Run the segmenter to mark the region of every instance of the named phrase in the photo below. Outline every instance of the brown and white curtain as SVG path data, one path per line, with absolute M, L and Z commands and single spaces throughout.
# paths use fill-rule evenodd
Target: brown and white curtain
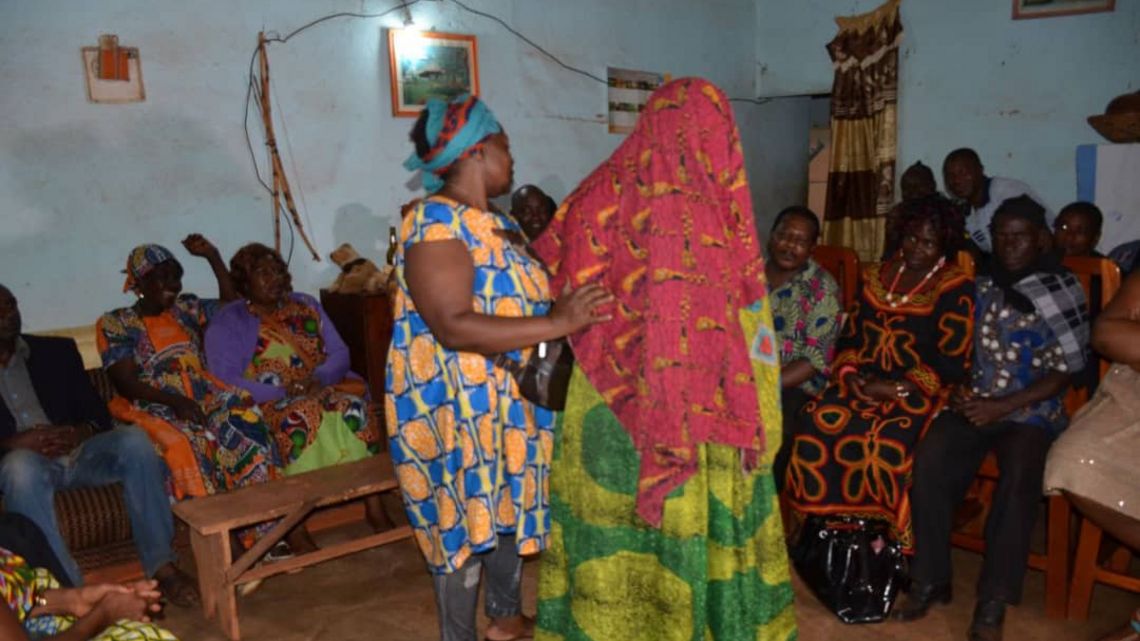
M 898 46 L 904 36 L 899 14 L 899 0 L 890 0 L 873 11 L 853 17 L 836 17 L 840 32 L 827 46 L 835 72 L 831 100 L 831 155 L 824 222 L 825 243 L 853 248 L 865 262 L 878 260 L 882 252 L 887 214 L 893 205 L 897 146 Z

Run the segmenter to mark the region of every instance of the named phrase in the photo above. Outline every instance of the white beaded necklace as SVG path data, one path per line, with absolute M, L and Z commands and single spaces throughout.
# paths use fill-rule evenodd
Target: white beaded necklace
M 896 300 L 894 292 L 898 284 L 905 269 L 905 262 L 900 262 L 899 269 L 886 294 L 885 299 L 891 308 L 896 308 L 909 302 L 911 296 L 923 287 L 944 265 L 946 260 L 944 255 L 936 264 L 910 291 L 900 297 Z

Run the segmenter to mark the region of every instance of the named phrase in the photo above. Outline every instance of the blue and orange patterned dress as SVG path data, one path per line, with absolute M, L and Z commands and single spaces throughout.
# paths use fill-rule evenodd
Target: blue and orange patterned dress
M 519 233 L 518 225 L 504 216 L 468 207 L 435 195 L 417 204 L 404 218 L 395 263 L 398 286 L 394 299 L 394 323 L 386 377 L 386 411 L 390 447 L 408 518 L 432 574 L 447 574 L 461 567 L 470 556 L 496 548 L 498 536 L 513 534 L 520 555 L 534 554 L 545 548 L 549 529 L 548 472 L 552 454 L 554 413 L 523 399 L 513 378 L 485 355 L 449 350 L 440 344 L 412 303 L 405 275 L 405 252 L 418 242 L 461 240 L 469 251 L 474 265 L 472 305 L 481 314 L 511 317 L 547 315 L 551 302 L 546 272 L 540 262 L 504 237 Z M 507 354 L 521 362 L 528 355 L 523 351 Z

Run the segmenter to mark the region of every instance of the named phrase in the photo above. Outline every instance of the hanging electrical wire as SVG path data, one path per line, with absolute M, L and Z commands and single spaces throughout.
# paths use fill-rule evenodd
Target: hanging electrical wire
M 468 12 L 491 20 L 498 23 L 508 31 L 547 57 L 562 68 L 581 75 L 606 85 L 609 85 L 608 81 L 594 74 L 566 63 L 524 35 L 513 28 L 503 20 L 496 16 L 470 7 L 458 0 L 449 0 L 454 4 Z
M 402 0 L 400 4 L 385 11 L 373 13 L 340 12 L 319 17 L 282 36 L 274 31 L 271 35 L 259 34 L 258 44 L 251 54 L 248 71 L 248 80 L 243 119 L 243 129 L 256 180 L 269 194 L 272 200 L 275 244 L 277 249 L 281 250 L 280 227 L 282 220 L 289 231 L 290 241 L 286 262 L 291 263 L 296 236 L 300 235 L 315 261 L 320 261 L 320 256 L 304 231 L 300 215 L 295 206 L 272 131 L 273 127 L 270 106 L 271 98 L 267 80 L 268 64 L 265 49 L 269 42 L 284 43 L 313 26 L 338 18 L 379 18 L 400 10 L 407 12 L 408 8 L 422 0 Z M 261 113 L 266 146 L 270 157 L 270 172 L 273 177 L 273 186 L 263 178 L 253 145 L 249 127 L 251 105 L 255 105 Z M 293 172 L 298 173 L 287 129 L 281 121 Z M 298 182 L 298 189 L 305 218 L 311 222 L 303 190 Z M 281 197 L 284 201 L 290 216 L 281 215 Z M 260 55 L 262 62 L 259 68 L 256 64 Z
M 259 53 L 270 43 L 285 43 L 299 34 L 317 25 L 339 18 L 375 19 L 403 10 L 405 26 L 411 23 L 410 8 L 423 0 L 401 0 L 398 4 L 386 10 L 373 13 L 349 12 L 338 12 L 319 17 L 304 24 L 283 36 L 276 32 L 263 33 L 250 57 L 243 127 L 247 146 L 258 183 L 274 198 L 276 207 L 277 192 L 263 177 L 254 149 L 248 124 L 251 104 L 257 106 L 260 112 L 268 114 L 265 101 L 271 100 L 261 88 L 263 77 L 254 69 Z M 567 63 L 520 32 L 498 16 L 469 6 L 460 0 L 447 0 L 464 11 L 495 22 L 563 69 L 608 86 L 607 80 L 595 74 Z M 292 217 L 282 216 L 290 233 L 289 261 L 291 259 L 295 234 L 299 231 L 316 260 L 320 259 L 303 230 L 293 228 L 301 224 L 300 218 L 292 204 L 290 195 L 286 192 L 287 206 L 291 208 Z M 769 102 L 770 98 L 733 97 L 729 101 L 759 105 Z M 275 171 L 272 166 L 276 152 L 275 142 L 268 136 L 265 143 L 270 149 L 271 172 Z M 309 217 L 303 191 L 299 189 L 306 220 Z M 296 167 L 290 147 L 290 160 L 295 174 Z M 289 145 L 287 131 L 285 131 L 287 147 Z M 276 162 L 281 163 L 278 155 Z M 271 129 L 272 123 L 266 125 Z

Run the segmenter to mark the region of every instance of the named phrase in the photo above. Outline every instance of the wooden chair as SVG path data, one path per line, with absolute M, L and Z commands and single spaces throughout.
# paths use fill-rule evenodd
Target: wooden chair
M 1121 269 L 1113 261 L 1106 258 L 1070 257 L 1064 260 L 1064 264 L 1081 283 L 1085 293 L 1089 298 L 1089 317 L 1095 318 L 1121 288 Z M 1065 398 L 1065 408 L 1071 416 L 1089 400 L 1089 389 L 1080 389 L 1076 395 L 1071 394 Z M 1100 362 L 1100 376 L 1104 376 L 1113 364 L 1101 357 Z
M 1046 576 L 1046 615 L 1051 618 L 1073 617 L 1073 602 L 1069 596 L 1068 573 L 1069 569 L 1071 505 L 1062 495 L 1047 496 L 1046 554 L 1030 553 L 1029 564 L 1030 568 L 1044 571 Z M 1065 258 L 1064 264 L 1078 279 L 1087 294 L 1090 316 L 1098 314 L 1119 289 L 1121 279 L 1118 266 L 1107 258 Z M 967 527 L 952 534 L 952 542 L 959 547 L 983 553 L 985 546 L 981 531 L 988 513 L 999 472 L 996 458 L 990 453 L 979 470 L 975 498 L 983 504 L 982 512 Z M 1065 398 L 1066 409 L 1071 415 L 1088 400 L 1088 388 L 1071 388 Z M 1101 360 L 1100 375 L 1106 373 L 1109 363 Z M 1091 593 L 1091 579 L 1081 579 L 1088 583 L 1087 592 Z M 1092 550 L 1094 570 L 1097 550 Z M 1088 546 L 1099 545 L 1099 534 L 1096 543 L 1088 542 Z M 1084 611 L 1087 617 L 1087 601 Z
M 1081 620 L 1087 619 L 1093 589 L 1098 582 L 1134 592 L 1140 592 L 1140 579 L 1128 574 L 1132 553 L 1126 547 L 1120 547 L 1101 562 L 1103 530 L 1088 519 L 1082 519 L 1073 568 L 1073 573 L 1066 613 L 1070 619 Z M 1109 302 L 1119 288 L 1121 281 L 1121 276 L 1118 266 L 1110 259 L 1085 257 L 1075 258 L 1065 258 L 1064 263 L 1081 281 L 1082 285 L 1090 295 L 1090 305 L 1100 304 L 1101 309 Z M 1099 375 L 1104 376 L 1110 366 L 1108 361 L 1101 359 Z M 1087 400 L 1087 390 L 1083 390 L 1086 398 L 1080 399 L 1082 403 Z
M 852 249 L 846 247 L 827 245 L 817 245 L 813 253 L 813 259 L 834 277 L 838 283 L 841 297 L 840 304 L 842 309 L 848 309 L 855 301 L 860 283 L 860 265 L 857 253 Z
M 1093 590 L 1097 582 L 1133 592 L 1140 592 L 1140 578 L 1129 573 L 1133 554 L 1130 549 L 1121 545 L 1101 562 L 1102 546 L 1104 532 L 1101 528 L 1088 519 L 1082 519 L 1073 568 L 1073 573 L 1068 602 L 1067 615 L 1069 619 L 1082 621 L 1088 618 Z

